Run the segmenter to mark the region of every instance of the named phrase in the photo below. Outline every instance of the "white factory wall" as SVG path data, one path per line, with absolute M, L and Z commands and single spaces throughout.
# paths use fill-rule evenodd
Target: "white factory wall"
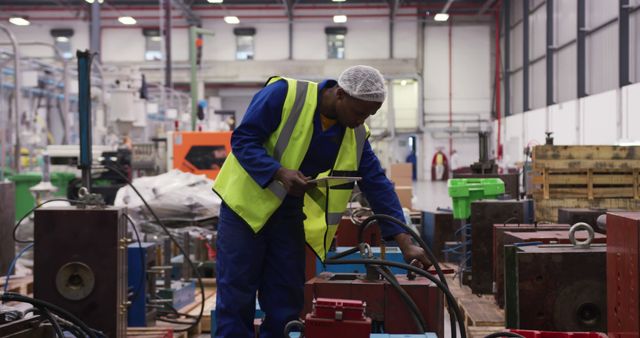
M 555 145 L 584 145 L 625 144 L 631 142 L 640 142 L 640 113 L 640 82 L 622 88 L 607 91 L 576 100 L 571 100 L 550 106 L 510 116 L 503 120 L 502 133 L 504 144 L 505 160 L 511 164 L 524 160 L 523 148 L 528 145 L 544 144 L 546 131 L 552 131 Z
M 425 34 L 424 95 L 424 106 L 427 131 L 424 136 L 423 147 L 425 155 L 422 159 L 425 177 L 430 177 L 432 157 L 439 148 L 449 157 L 449 138 L 444 132 L 427 132 L 431 129 L 447 127 L 449 119 L 449 85 L 451 80 L 451 96 L 452 118 L 454 127 L 462 120 L 491 120 L 492 88 L 491 59 L 492 50 L 490 24 L 465 24 L 453 25 L 451 31 L 451 62 L 449 62 L 449 25 L 428 25 Z M 452 149 L 457 151 L 461 165 L 468 165 L 478 160 L 479 155 L 477 134 L 473 133 L 465 136 L 453 134 Z

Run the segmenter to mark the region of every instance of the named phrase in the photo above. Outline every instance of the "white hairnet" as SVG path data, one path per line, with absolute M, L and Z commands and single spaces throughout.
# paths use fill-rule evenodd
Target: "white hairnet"
M 380 102 L 384 102 L 387 92 L 382 74 L 376 69 L 372 67 L 363 65 L 358 65 L 349 68 L 342 72 L 338 79 L 338 84 L 346 93 L 355 98 L 366 101 Z

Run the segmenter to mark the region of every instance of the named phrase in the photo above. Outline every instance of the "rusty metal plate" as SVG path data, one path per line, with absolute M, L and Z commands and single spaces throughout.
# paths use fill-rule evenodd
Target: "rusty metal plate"
M 109 337 L 124 337 L 126 332 L 127 263 L 126 220 L 123 216 L 123 209 L 112 207 L 104 209 L 80 209 L 73 207 L 39 209 L 35 211 L 34 236 L 36 245 L 34 247 L 34 297 L 50 302 L 67 310 L 82 320 L 92 328 L 102 331 Z M 78 263 L 89 267 L 94 275 L 95 285 L 86 297 L 76 300 L 66 298 L 57 291 L 56 278 L 63 267 L 70 263 Z M 68 283 L 87 283 L 78 275 L 70 274 Z
M 12 235 L 15 218 L 15 184 L 12 182 L 0 182 L 0 263 L 0 274 L 4 275 L 8 269 L 11 262 L 15 255 L 15 246 Z
M 470 286 L 473 292 L 477 294 L 489 294 L 493 293 L 492 285 L 493 285 L 493 224 L 518 223 L 532 223 L 532 200 L 526 200 L 519 201 L 513 200 L 482 200 L 471 203 L 471 219 L 472 253 L 471 257 L 472 269 L 472 278 Z
M 624 337 L 632 333 L 637 336 L 640 331 L 640 280 L 639 276 L 640 248 L 640 212 L 630 212 L 618 213 L 607 213 L 607 233 L 608 237 L 607 256 L 607 287 L 608 309 L 608 331 L 610 337 Z
M 606 332 L 607 328 L 606 287 L 606 245 L 595 244 L 588 249 L 579 249 L 569 245 L 549 245 L 521 247 L 516 255 L 517 281 L 517 316 L 518 320 L 517 328 L 547 331 L 562 331 L 585 332 L 589 331 Z M 507 305 L 507 312 L 514 311 Z
M 493 250 L 494 274 L 495 292 L 494 296 L 499 307 L 504 309 L 504 232 L 532 232 L 544 230 L 569 230 L 569 224 L 494 224 L 493 229 L 493 241 L 494 245 Z

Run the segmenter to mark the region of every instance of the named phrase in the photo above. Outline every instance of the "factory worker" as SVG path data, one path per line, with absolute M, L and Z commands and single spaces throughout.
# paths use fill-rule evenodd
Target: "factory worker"
M 232 153 L 226 160 L 212 188 L 223 200 L 219 218 L 217 244 L 217 264 L 216 337 L 235 338 L 253 337 L 256 293 L 261 310 L 265 312 L 265 319 L 260 329 L 260 337 L 283 337 L 284 325 L 299 316 L 304 304 L 303 289 L 305 281 L 305 245 L 309 246 L 320 259 L 324 260 L 351 195 L 352 183 L 329 189 L 309 183 L 310 179 L 325 176 L 357 176 L 363 178 L 357 184 L 367 197 L 374 212 L 404 219 L 398 197 L 367 140 L 369 133 L 364 121 L 379 110 L 386 97 L 386 88 L 380 71 L 368 66 L 356 66 L 346 69 L 336 80 L 327 80 L 317 83 L 273 76 L 253 98 L 240 125 L 234 130 L 231 141 Z M 423 250 L 412 243 L 411 237 L 398 225 L 380 222 L 383 238 L 396 241 L 408 262 L 416 260 L 424 266 L 431 265 Z

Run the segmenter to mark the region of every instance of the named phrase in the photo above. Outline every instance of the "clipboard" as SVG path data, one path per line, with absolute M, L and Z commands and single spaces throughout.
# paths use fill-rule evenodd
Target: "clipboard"
M 362 179 L 362 177 L 337 176 L 328 176 L 319 178 L 308 181 L 308 183 L 315 183 L 319 187 L 327 187 L 345 184 L 356 182 Z

